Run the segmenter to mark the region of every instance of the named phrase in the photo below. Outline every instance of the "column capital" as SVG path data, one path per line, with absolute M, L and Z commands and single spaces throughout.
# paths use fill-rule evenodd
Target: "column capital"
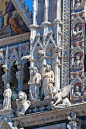
M 5 70 L 5 74 L 2 75 L 2 81 L 6 81 L 6 80 L 10 82 L 12 81 L 13 77 L 13 73 L 11 69 L 5 69 L 4 72 Z

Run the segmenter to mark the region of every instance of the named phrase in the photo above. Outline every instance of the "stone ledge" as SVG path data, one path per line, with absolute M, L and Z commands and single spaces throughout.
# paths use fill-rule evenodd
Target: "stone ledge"
M 81 104 L 79 103 L 77 104 L 76 104 L 70 107 L 68 107 L 61 109 L 57 109 L 50 111 L 42 113 L 40 113 L 34 114 L 36 113 L 32 114 L 28 114 L 24 116 L 13 118 L 11 119 L 14 121 L 18 122 L 20 127 L 24 126 L 22 127 L 27 127 L 32 126 L 39 125 L 40 122 L 40 126 L 42 124 L 51 123 L 49 122 L 54 122 L 62 120 L 66 120 L 69 115 L 70 117 L 70 113 L 73 111 L 75 112 L 78 117 L 86 115 L 86 103 L 81 103 Z
M 31 39 L 30 38 L 30 32 L 29 32 L 22 34 L 10 37 L 6 38 L 0 39 L 0 47 L 7 45 L 9 45 L 15 43 L 21 42 L 27 40 Z

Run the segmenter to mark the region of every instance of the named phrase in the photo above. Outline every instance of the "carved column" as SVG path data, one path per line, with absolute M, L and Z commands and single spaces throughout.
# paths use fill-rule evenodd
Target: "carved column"
M 60 8 L 59 0 L 57 0 L 57 13 L 56 18 L 59 19 L 60 14 L 60 10 L 59 12 Z
M 34 0 L 33 5 L 33 24 L 36 25 L 37 23 L 37 17 L 36 19 L 37 15 L 38 5 L 38 0 Z
M 23 89 L 23 85 L 24 75 L 24 71 L 23 66 L 19 65 L 16 67 L 18 68 L 18 72 L 16 72 L 16 77 L 18 81 L 18 92 L 22 91 Z
M 13 75 L 11 70 L 9 69 L 4 69 L 5 73 L 2 77 L 2 81 L 4 82 L 4 89 L 6 89 L 6 84 L 8 83 L 9 85 L 12 80 L 13 76 L 11 75 Z
M 44 21 L 48 21 L 48 10 L 49 0 L 45 0 L 45 4 L 44 15 Z

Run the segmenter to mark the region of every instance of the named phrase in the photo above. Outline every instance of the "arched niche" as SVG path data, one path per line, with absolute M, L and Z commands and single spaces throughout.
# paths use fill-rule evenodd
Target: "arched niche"
M 55 44 L 50 40 L 46 46 L 45 50 L 46 56 L 51 57 L 55 54 L 56 50 Z
M 81 60 L 83 55 L 80 51 L 79 51 L 75 53 L 74 60 L 75 62 L 77 60 L 76 57 L 79 56 L 79 60 Z
M 76 28 L 79 27 L 79 31 L 82 30 L 82 23 L 81 22 L 77 22 L 75 25 L 74 31 L 75 30 L 76 32 Z
M 80 82 L 76 82 L 74 86 L 74 93 L 76 90 L 77 85 L 79 88 L 80 93 L 81 91 L 81 83 Z

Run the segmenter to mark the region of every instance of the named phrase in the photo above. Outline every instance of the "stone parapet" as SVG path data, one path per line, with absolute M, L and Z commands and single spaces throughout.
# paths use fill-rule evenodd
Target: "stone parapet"
M 18 122 L 20 127 L 24 126 L 22 127 L 27 127 L 32 126 L 39 125 L 40 122 L 40 125 L 52 122 L 56 122 L 58 121 L 65 120 L 69 117 L 67 116 L 70 116 L 71 112 L 74 111 L 78 117 L 85 116 L 86 114 L 86 109 L 85 111 L 86 107 L 86 103 L 82 103 L 80 104 L 76 104 L 72 106 L 60 109 L 53 110 L 51 111 L 46 111 L 48 112 L 33 114 L 35 113 L 31 114 L 28 114 L 25 116 L 18 117 L 14 118 L 12 118 L 12 121 L 16 122 L 14 121 Z

